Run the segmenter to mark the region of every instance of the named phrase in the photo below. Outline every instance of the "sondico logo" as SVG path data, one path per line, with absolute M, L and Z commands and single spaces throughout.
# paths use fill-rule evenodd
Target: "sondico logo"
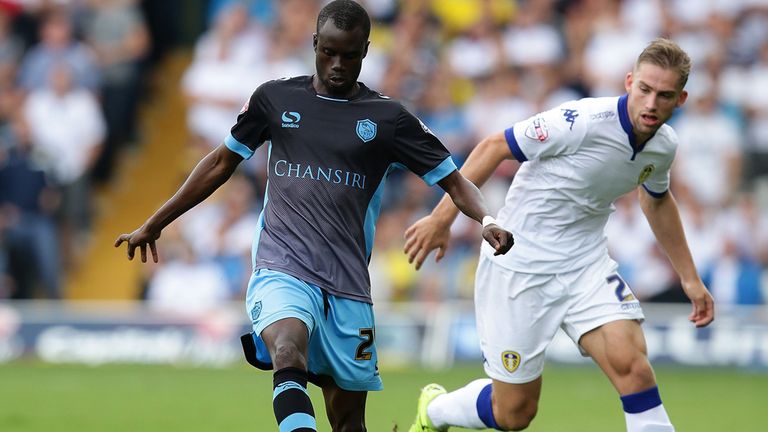
M 297 112 L 289 112 L 287 111 L 282 113 L 281 120 L 282 118 L 282 128 L 298 128 L 300 127 L 299 123 L 301 119 L 301 115 Z
M 514 372 L 519 367 L 521 360 L 520 354 L 514 351 L 505 351 L 501 353 L 501 355 L 503 364 L 506 370 L 510 372 Z

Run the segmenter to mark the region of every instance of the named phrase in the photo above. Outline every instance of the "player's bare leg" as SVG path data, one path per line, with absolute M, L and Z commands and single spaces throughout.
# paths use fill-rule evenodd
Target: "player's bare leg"
M 367 391 L 348 391 L 340 388 L 329 378 L 326 382 L 322 382 L 322 387 L 328 419 L 334 432 L 364 432 L 367 430 L 365 426 L 365 409 L 367 397 Z
M 300 320 L 296 318 L 288 318 L 277 321 L 268 326 L 262 331 L 261 336 L 270 353 L 275 371 L 285 368 L 290 367 L 307 370 L 308 334 L 306 325 Z
M 538 409 L 538 402 L 541 394 L 542 378 L 541 376 L 531 382 L 523 384 L 513 384 L 502 382 L 497 380 L 493 380 L 492 404 L 494 417 L 498 425 L 504 430 L 522 430 L 526 428 L 534 418 Z
M 660 398 L 653 370 L 648 359 L 646 343 L 640 324 L 633 320 L 621 320 L 606 324 L 583 335 L 579 342 L 600 367 L 620 394 L 624 408 L 628 432 L 650 431 L 659 432 L 674 431 Z
M 262 331 L 261 336 L 270 353 L 275 371 L 274 378 L 273 407 L 280 432 L 297 431 L 316 431 L 316 422 L 312 405 L 307 390 L 308 372 L 307 374 L 308 333 L 306 325 L 301 320 L 294 318 L 288 318 L 277 321 L 268 326 Z
M 583 335 L 578 343 L 588 352 L 605 373 L 620 394 L 628 394 L 635 393 L 656 385 L 654 373 L 648 360 L 645 340 L 639 322 L 632 320 L 621 320 L 608 323 Z

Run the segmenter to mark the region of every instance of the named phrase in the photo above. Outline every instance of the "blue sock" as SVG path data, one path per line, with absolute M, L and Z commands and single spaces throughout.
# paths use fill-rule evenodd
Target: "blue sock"
M 274 382 L 273 403 L 274 412 L 279 428 L 279 432 L 307 432 L 316 431 L 316 422 L 312 405 L 307 390 L 308 375 L 306 371 L 296 368 L 284 368 L 275 372 L 273 378 Z
M 641 432 L 645 431 L 666 432 L 674 432 L 674 427 L 671 422 L 662 403 L 659 393 L 658 387 L 654 387 L 632 394 L 621 396 L 625 417 L 628 432 Z
M 639 392 L 627 395 L 621 397 L 624 411 L 630 414 L 634 414 L 646 411 L 662 404 L 660 397 L 659 391 L 657 386 L 652 387 L 652 388 Z
M 493 417 L 491 394 L 492 396 L 492 384 L 488 384 L 481 390 L 476 402 L 476 406 L 478 415 L 484 424 L 488 427 L 497 430 L 501 430 Z

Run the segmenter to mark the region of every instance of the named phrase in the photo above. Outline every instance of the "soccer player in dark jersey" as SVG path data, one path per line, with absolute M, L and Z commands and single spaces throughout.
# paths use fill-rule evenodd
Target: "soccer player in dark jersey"
M 247 360 L 261 369 L 274 369 L 273 407 L 280 431 L 316 431 L 314 412 L 306 390 L 308 380 L 323 389 L 327 415 L 334 431 L 363 431 L 367 391 L 383 388 L 378 372 L 368 266 L 384 183 L 390 170 L 403 166 L 420 176 L 428 185 L 439 184 L 466 215 L 483 223 L 483 237 L 499 255 L 507 252 L 513 244 L 512 236 L 489 217 L 481 192 L 458 172 L 447 150 L 428 128 L 399 104 L 356 81 L 369 45 L 370 20 L 364 9 L 352 0 L 334 0 L 319 12 L 313 43 L 316 55 L 316 75 L 270 81 L 257 88 L 243 109 L 225 142 L 202 159 L 176 194 L 134 232 L 118 236 L 115 247 L 126 241 L 129 260 L 139 247 L 142 262 L 146 261 L 148 247 L 155 262 L 158 258 L 156 243 L 163 228 L 222 186 L 243 159 L 250 158 L 259 145 L 269 140 L 268 177 L 265 202 L 253 244 L 253 271 L 247 291 L 246 306 L 254 331 L 242 338 Z

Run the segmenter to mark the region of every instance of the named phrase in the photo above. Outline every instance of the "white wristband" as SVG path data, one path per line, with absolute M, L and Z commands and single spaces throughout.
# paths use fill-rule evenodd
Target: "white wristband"
M 482 225 L 484 228 L 491 224 L 498 224 L 495 218 L 489 215 L 487 215 L 483 217 L 482 221 Z

